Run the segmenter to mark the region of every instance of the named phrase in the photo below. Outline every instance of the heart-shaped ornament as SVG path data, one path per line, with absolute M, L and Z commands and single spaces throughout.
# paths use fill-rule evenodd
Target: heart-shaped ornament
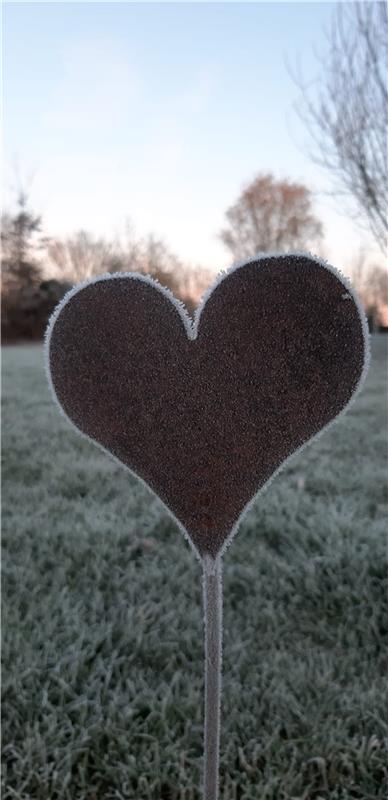
M 61 409 L 79 431 L 96 442 L 151 487 L 169 509 L 203 562 L 205 651 L 204 800 L 218 800 L 222 626 L 221 555 L 257 493 L 290 457 L 331 423 L 349 404 L 365 376 L 369 355 L 367 326 L 361 306 L 347 282 L 331 267 L 304 253 L 261 257 L 235 267 L 221 275 L 205 296 L 193 320 L 169 291 L 150 278 L 135 273 L 106 275 L 74 288 L 63 299 L 50 320 L 46 337 L 46 363 L 49 382 Z
M 62 410 L 79 431 L 91 438 L 151 487 L 170 511 L 201 557 L 207 555 L 214 559 L 224 550 L 253 499 L 288 458 L 319 433 L 349 404 L 365 373 L 368 357 L 368 335 L 364 314 L 350 286 L 338 272 L 307 253 L 258 257 L 221 274 L 204 298 L 193 320 L 171 293 L 152 278 L 134 273 L 105 275 L 71 289 L 58 306 L 49 323 L 46 338 L 46 361 L 53 392 Z

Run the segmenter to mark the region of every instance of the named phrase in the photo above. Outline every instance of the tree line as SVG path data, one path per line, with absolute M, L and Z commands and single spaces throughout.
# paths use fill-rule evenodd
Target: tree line
M 184 301 L 190 311 L 194 310 L 197 294 L 203 292 L 210 280 L 206 270 L 185 265 L 169 249 L 165 243 L 151 234 L 142 238 L 136 237 L 131 226 L 127 225 L 124 241 L 95 236 L 83 228 L 62 239 L 51 237 L 44 232 L 42 219 L 30 207 L 26 193 L 21 191 L 17 199 L 17 207 L 14 214 L 7 212 L 2 215 L 1 241 L 2 245 L 2 330 L 3 340 L 42 339 L 49 317 L 56 304 L 71 286 L 101 274 L 132 271 L 150 275 L 169 288 Z
M 50 314 L 65 292 L 73 285 L 101 274 L 134 271 L 154 277 L 183 301 L 191 314 L 212 279 L 210 270 L 184 264 L 162 241 L 151 234 L 142 238 L 136 237 L 131 226 L 127 226 L 125 239 L 112 241 L 80 230 L 62 239 L 53 238 L 44 233 L 42 219 L 31 210 L 26 193 L 20 192 L 16 213 L 3 213 L 1 234 L 2 246 L 2 326 L 3 340 L 36 339 L 42 338 Z M 258 176 L 244 188 L 235 203 L 226 211 L 225 226 L 219 233 L 219 237 L 236 261 L 248 259 L 259 253 L 310 250 L 319 254 L 323 232 L 322 225 L 313 212 L 311 192 L 304 185 L 285 180 L 277 180 L 270 173 Z M 361 255 L 354 268 L 353 280 L 364 302 L 367 312 L 373 318 L 381 303 L 388 303 L 387 273 L 382 267 L 368 265 Z
M 386 139 L 388 116 L 386 69 L 388 57 L 388 11 L 385 3 L 342 4 L 335 10 L 328 39 L 329 46 L 313 96 L 300 76 L 295 79 L 302 93 L 298 111 L 310 135 L 312 144 L 311 157 L 333 176 L 333 194 L 351 201 L 348 210 L 369 230 L 379 248 L 385 253 L 388 227 L 388 153 Z M 140 239 L 128 225 L 124 241 L 110 241 L 82 230 L 62 239 L 54 239 L 44 233 L 42 219 L 30 209 L 26 192 L 20 191 L 15 212 L 2 214 L 2 330 L 4 339 L 41 338 L 49 315 L 64 292 L 73 284 L 103 273 L 134 271 L 151 275 L 173 291 L 186 305 L 191 313 L 212 278 L 210 270 L 184 264 L 162 241 L 151 234 Z M 225 225 L 218 235 L 236 262 L 260 253 L 295 250 L 321 252 L 323 232 L 322 224 L 314 213 L 312 191 L 304 185 L 287 179 L 276 179 L 272 173 L 259 173 L 241 192 L 233 205 L 226 211 Z M 386 270 L 377 265 L 368 264 L 361 253 L 353 271 L 353 282 L 361 297 L 371 321 L 378 320 L 378 309 L 388 302 L 388 280 Z

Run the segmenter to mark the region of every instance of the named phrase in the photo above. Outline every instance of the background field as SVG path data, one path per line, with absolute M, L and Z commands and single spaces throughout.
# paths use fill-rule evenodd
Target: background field
M 155 497 L 90 443 L 77 436 L 53 404 L 44 377 L 41 347 L 10 347 L 3 350 L 3 486 L 3 799 L 80 800 L 199 800 L 202 745 L 203 659 L 201 569 L 184 539 Z M 225 558 L 223 721 L 221 749 L 221 800 L 336 800 L 388 798 L 388 727 L 387 684 L 388 662 L 387 409 L 385 393 L 388 337 L 374 337 L 372 364 L 364 389 L 347 415 L 295 459 L 256 501 Z

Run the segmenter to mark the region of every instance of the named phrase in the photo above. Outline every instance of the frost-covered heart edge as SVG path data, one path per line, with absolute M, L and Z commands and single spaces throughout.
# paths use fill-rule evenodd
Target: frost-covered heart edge
M 305 251 L 294 251 L 286 253 L 261 253 L 247 260 L 236 262 L 230 268 L 220 271 L 215 280 L 204 293 L 192 319 L 183 302 L 176 298 L 172 291 L 150 276 L 135 272 L 127 272 L 105 273 L 86 280 L 72 287 L 64 296 L 54 310 L 48 322 L 44 339 L 44 362 L 47 379 L 52 396 L 60 412 L 78 433 L 96 446 L 143 484 L 147 489 L 153 493 L 175 522 L 197 557 L 203 564 L 205 570 L 212 573 L 236 534 L 243 519 L 257 498 L 287 464 L 307 446 L 319 437 L 349 409 L 362 387 L 370 364 L 370 336 L 365 312 L 358 297 L 349 280 L 337 269 L 324 260 Z M 348 401 L 330 421 L 301 445 L 290 453 L 247 503 L 239 515 L 215 558 L 208 555 L 202 557 L 184 526 L 170 508 L 138 474 L 106 448 L 79 428 L 65 412 L 57 396 L 52 380 L 49 357 L 51 336 L 56 320 L 67 303 L 79 292 L 90 285 L 103 281 L 127 278 L 145 282 L 169 299 L 178 312 L 183 323 L 188 339 L 193 340 L 197 338 L 201 315 L 208 301 L 217 287 L 234 272 L 251 264 L 270 259 L 285 259 L 290 258 L 306 258 L 329 271 L 341 282 L 345 289 L 351 296 L 358 312 L 362 328 L 364 348 L 364 363 L 360 376 Z

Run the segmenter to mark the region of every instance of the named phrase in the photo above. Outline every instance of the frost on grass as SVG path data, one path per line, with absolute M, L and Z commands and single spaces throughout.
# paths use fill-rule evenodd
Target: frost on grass
M 42 367 L 42 348 L 3 348 L 3 430 L 5 462 L 3 470 L 3 798 L 51 800 L 169 800 L 198 800 L 202 751 L 202 614 L 198 567 L 164 508 L 147 489 L 61 421 L 50 397 Z M 388 766 L 386 686 L 388 567 L 386 520 L 388 501 L 386 481 L 387 421 L 385 390 L 388 341 L 374 336 L 372 361 L 363 392 L 338 425 L 297 456 L 252 506 L 233 545 L 233 560 L 227 550 L 224 558 L 225 620 L 223 723 L 220 782 L 223 800 L 247 799 L 288 800 L 295 797 L 349 800 L 386 799 Z

